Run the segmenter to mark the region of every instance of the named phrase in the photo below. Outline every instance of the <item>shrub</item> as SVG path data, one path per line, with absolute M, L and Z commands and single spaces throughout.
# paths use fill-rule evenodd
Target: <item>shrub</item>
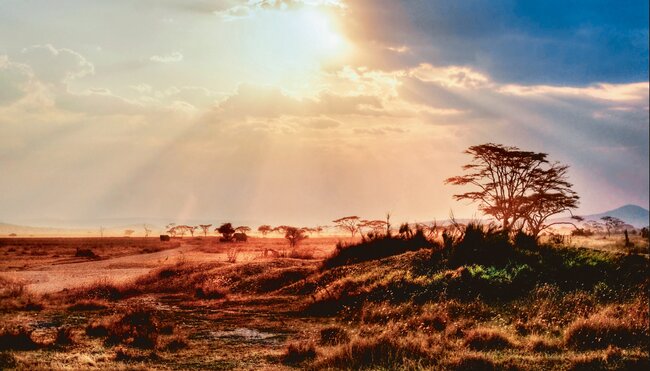
M 175 336 L 174 338 L 167 342 L 168 343 L 164 346 L 164 350 L 171 352 L 176 352 L 180 350 L 185 349 L 189 347 L 189 345 L 184 337 L 179 336 Z
M 308 361 L 312 360 L 317 356 L 315 346 L 312 342 L 301 342 L 299 343 L 291 343 L 288 345 L 282 358 L 283 363 L 288 364 L 299 364 Z
M 153 310 L 140 308 L 136 308 L 131 310 L 116 321 L 109 323 L 107 328 L 108 332 L 106 343 L 112 345 L 119 344 L 123 344 L 138 348 L 147 349 L 151 349 L 156 347 L 158 339 L 158 334 L 160 330 L 160 324 Z
M 222 289 L 208 284 L 204 284 L 196 288 L 195 293 L 195 297 L 202 299 L 224 299 L 227 295 L 227 290 Z
M 100 257 L 94 253 L 91 249 L 83 249 L 77 248 L 76 250 L 75 257 L 82 257 L 90 259 L 99 259 Z
M 455 268 L 464 265 L 478 264 L 482 265 L 503 267 L 512 261 L 516 261 L 516 256 L 515 251 L 509 241 L 508 233 L 493 226 L 484 226 L 478 223 L 469 223 L 459 241 L 453 247 L 449 259 L 449 263 L 450 267 Z
M 72 336 L 72 328 L 68 327 L 61 327 L 57 329 L 57 332 L 55 337 L 54 344 L 60 346 L 68 346 L 73 344 L 74 342 Z
M 20 327 L 4 327 L 0 329 L 0 351 L 9 350 L 33 350 L 42 346 L 32 339 L 32 331 L 22 326 Z
M 498 370 L 500 369 L 489 357 L 481 355 L 461 355 L 461 356 L 449 362 L 445 365 L 445 369 L 451 370 L 466 371 L 485 371 Z
M 108 308 L 107 303 L 101 300 L 92 299 L 88 300 L 89 299 L 83 299 L 74 304 L 70 305 L 67 310 L 74 311 L 93 311 L 104 310 Z
M 395 369 L 407 364 L 424 363 L 432 360 L 432 355 L 422 342 L 412 339 L 407 339 L 396 334 L 389 333 L 385 333 L 375 337 L 356 338 L 350 342 L 341 346 L 324 359 L 317 364 L 315 368 L 350 369 L 384 368 Z
M 488 350 L 502 350 L 510 348 L 515 348 L 516 346 L 507 334 L 495 329 L 475 329 L 468 331 L 465 335 L 465 340 L 464 344 L 471 349 L 483 351 Z
M 636 326 L 623 320 L 607 316 L 601 313 L 599 313 L 586 319 L 579 319 L 573 322 L 567 329 L 565 333 L 565 341 L 566 345 L 572 348 L 581 350 L 604 349 L 611 345 L 625 348 L 647 344 L 648 340 L 647 330 Z
M 338 326 L 330 326 L 324 328 L 320 330 L 320 343 L 324 345 L 334 345 L 348 342 L 350 339 L 348 334 L 346 330 Z
M 17 367 L 17 363 L 15 358 L 12 353 L 6 352 L 0 352 L 0 369 L 13 369 Z
M 428 241 L 421 230 L 408 238 L 403 238 L 388 236 L 363 241 L 359 243 L 349 245 L 337 244 L 337 248 L 332 255 L 323 261 L 322 269 L 330 269 L 336 267 L 385 258 L 391 256 L 402 254 L 409 251 L 416 251 L 422 248 L 430 248 L 434 246 L 433 242 Z
M 95 321 L 87 325 L 85 331 L 87 336 L 92 337 L 104 337 L 108 336 L 109 332 L 108 325 L 102 321 Z

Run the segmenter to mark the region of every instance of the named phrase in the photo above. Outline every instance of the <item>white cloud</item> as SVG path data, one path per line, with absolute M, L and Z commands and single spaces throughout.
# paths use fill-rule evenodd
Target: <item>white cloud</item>
M 22 62 L 30 66 L 36 77 L 42 82 L 52 84 L 65 84 L 71 80 L 94 74 L 95 70 L 94 65 L 83 56 L 77 52 L 67 48 L 57 48 L 50 44 L 36 45 L 24 49 L 18 59 Z
M 150 57 L 150 60 L 154 62 L 163 63 L 176 63 L 182 61 L 184 58 L 183 54 L 177 51 L 162 55 L 155 55 Z

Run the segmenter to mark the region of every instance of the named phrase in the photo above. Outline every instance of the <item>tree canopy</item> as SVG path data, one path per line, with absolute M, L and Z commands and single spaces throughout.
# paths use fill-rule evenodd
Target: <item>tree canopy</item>
M 522 150 L 517 147 L 488 143 L 467 148 L 465 153 L 472 156 L 472 161 L 462 167 L 466 174 L 446 179 L 445 183 L 462 186 L 473 186 L 475 190 L 454 195 L 455 200 L 467 200 L 478 203 L 479 209 L 484 213 L 497 219 L 505 230 L 525 229 L 534 236 L 538 236 L 541 231 L 555 224 L 571 222 L 558 222 L 550 223 L 548 220 L 551 216 L 567 212 L 577 207 L 579 198 L 576 192 L 572 190 L 572 184 L 567 181 L 568 166 L 547 160 L 548 154 Z

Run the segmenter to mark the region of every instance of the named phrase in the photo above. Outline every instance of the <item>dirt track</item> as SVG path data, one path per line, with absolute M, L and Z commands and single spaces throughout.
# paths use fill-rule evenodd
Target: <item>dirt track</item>
M 207 253 L 199 251 L 193 246 L 183 244 L 177 248 L 151 253 L 133 255 L 104 260 L 80 262 L 63 264 L 55 264 L 33 270 L 0 272 L 4 277 L 25 283 L 28 289 L 36 293 L 46 293 L 59 291 L 63 289 L 89 284 L 104 279 L 117 283 L 127 281 L 147 273 L 151 270 L 169 264 L 174 264 L 181 259 L 188 261 L 207 261 L 224 260 L 224 254 L 216 253 Z

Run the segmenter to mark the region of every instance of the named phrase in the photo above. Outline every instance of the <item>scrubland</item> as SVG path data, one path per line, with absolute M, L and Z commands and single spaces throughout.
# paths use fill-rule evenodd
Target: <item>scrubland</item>
M 493 228 L 471 224 L 466 229 L 451 231 L 431 240 L 416 229 L 403 234 L 337 242 L 337 238 L 309 238 L 292 251 L 284 239 L 255 238 L 246 243 L 220 243 L 214 238 L 183 238 L 164 243 L 154 239 L 76 245 L 72 242 L 43 241 L 41 246 L 30 247 L 29 241 L 1 241 L 0 255 L 5 257 L 0 273 L 0 364 L 3 368 L 34 369 L 427 369 L 439 370 L 540 369 L 650 369 L 647 240 L 635 240 L 636 251 L 618 248 L 620 235 L 592 242 L 598 249 L 544 240 L 539 243 L 525 235 L 509 236 Z M 78 285 L 70 283 L 62 290 L 46 290 L 49 286 L 23 280 L 21 272 L 51 269 L 51 263 L 73 272 L 81 264 L 94 264 L 108 271 L 111 261 L 141 263 L 145 273 L 117 280 L 104 278 Z M 96 256 L 77 257 L 77 247 L 90 249 Z M 33 250 L 43 260 L 27 262 Z

